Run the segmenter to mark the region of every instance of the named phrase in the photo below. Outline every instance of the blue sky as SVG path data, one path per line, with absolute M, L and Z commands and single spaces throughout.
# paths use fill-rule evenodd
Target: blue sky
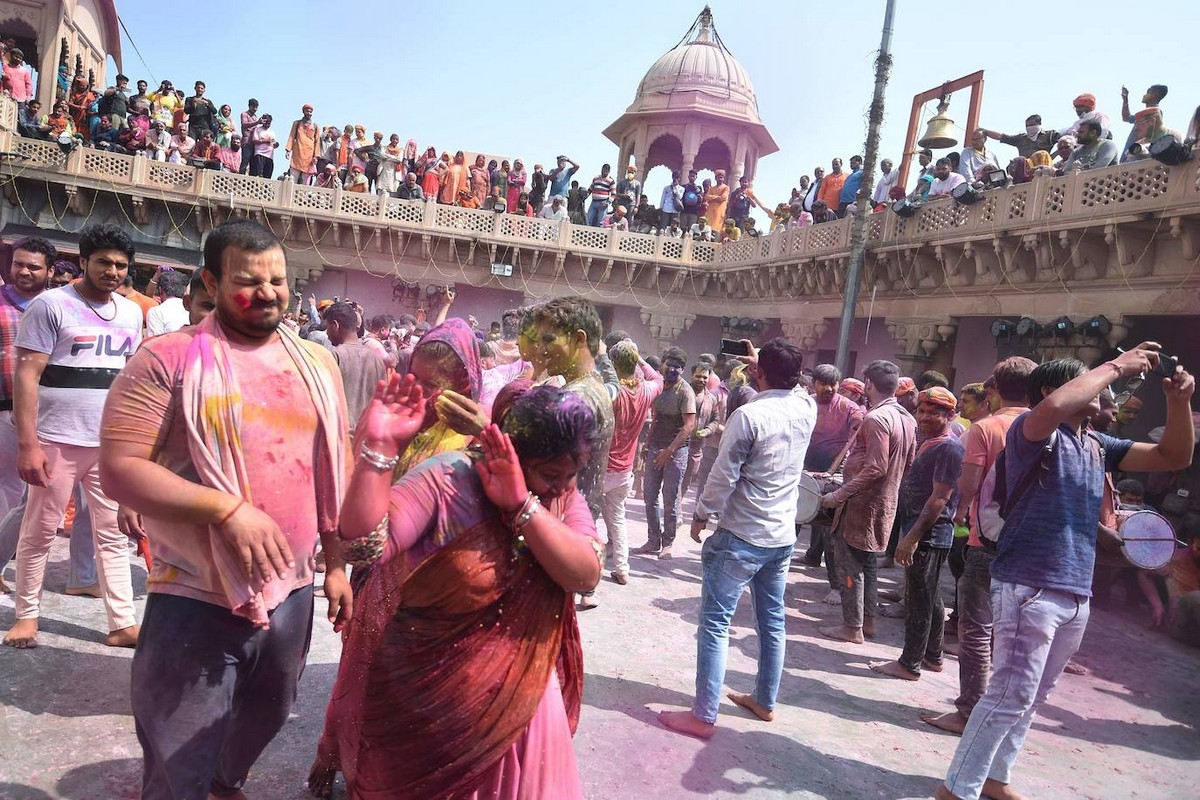
M 681 38 L 704 4 L 693 0 L 661 0 L 638 4 L 515 2 L 503 4 L 478 0 L 364 0 L 348 5 L 310 0 L 209 0 L 202 15 L 169 13 L 157 0 L 118 0 L 118 9 L 149 70 L 126 38 L 123 43 L 124 69 L 131 78 L 168 78 L 189 92 L 194 79 L 206 80 L 209 97 L 240 112 L 253 95 L 285 131 L 304 103 L 313 103 L 318 124 L 358 123 L 441 149 L 504 153 L 548 165 L 560 151 L 578 160 L 584 181 L 618 153 L 600 132 L 626 109 L 646 69 Z M 1146 5 L 1100 0 L 1062 6 L 1025 0 L 996 3 L 921 3 L 899 0 L 881 155 L 899 162 L 912 95 L 977 70 L 986 70 L 982 123 L 991 128 L 1020 133 L 1028 113 L 1041 113 L 1047 126 L 1063 127 L 1073 119 L 1072 98 L 1084 91 L 1095 93 L 1121 142 L 1129 128 L 1120 121 L 1120 86 L 1129 86 L 1135 105 L 1149 83 L 1167 83 L 1171 90 L 1163 105 L 1168 126 L 1183 129 L 1200 100 L 1190 40 L 1200 16 L 1193 1 L 1166 0 Z M 808 3 L 797 0 L 712 0 L 717 31 L 754 81 L 761 116 L 781 148 L 760 162 L 755 190 L 765 203 L 785 201 L 801 173 L 862 151 L 884 5 L 881 0 Z M 967 94 L 952 97 L 950 116 L 965 125 Z M 646 183 L 653 202 L 661 190 L 665 172 L 659 168 Z M 1016 152 L 997 143 L 1002 164 Z

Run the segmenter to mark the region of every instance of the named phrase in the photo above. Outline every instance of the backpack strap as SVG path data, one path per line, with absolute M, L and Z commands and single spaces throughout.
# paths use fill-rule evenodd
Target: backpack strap
M 1006 520 L 1019 499 L 1032 485 L 1049 466 L 1049 461 L 1057 442 L 1058 430 L 1054 429 L 1051 433 L 1042 449 L 1038 464 L 1031 467 L 1022 478 L 1015 491 L 1007 497 L 1001 509 L 1000 517 Z

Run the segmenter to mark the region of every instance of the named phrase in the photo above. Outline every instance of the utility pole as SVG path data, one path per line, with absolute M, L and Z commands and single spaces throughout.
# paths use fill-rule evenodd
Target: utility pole
M 867 224 L 871 209 L 871 198 L 874 187 L 873 175 L 877 163 L 880 133 L 884 112 L 884 95 L 892 65 L 891 44 L 895 6 L 895 0 L 887 0 L 880 47 L 876 62 L 874 91 L 869 113 L 863 165 L 863 179 L 856 200 L 857 209 L 852 220 L 850 238 L 851 252 L 844 290 L 844 301 L 835 362 L 838 369 L 845 375 L 848 368 L 850 341 L 865 258 Z

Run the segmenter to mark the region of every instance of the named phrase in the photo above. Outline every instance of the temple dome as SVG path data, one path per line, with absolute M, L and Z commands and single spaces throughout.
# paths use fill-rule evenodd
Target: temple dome
M 720 41 L 713 26 L 711 13 L 706 9 L 681 43 L 663 55 L 651 66 L 638 86 L 630 111 L 646 110 L 650 107 L 660 107 L 661 97 L 696 92 L 730 103 L 730 111 L 735 109 L 751 121 L 759 122 L 757 103 L 752 82 L 745 68 Z

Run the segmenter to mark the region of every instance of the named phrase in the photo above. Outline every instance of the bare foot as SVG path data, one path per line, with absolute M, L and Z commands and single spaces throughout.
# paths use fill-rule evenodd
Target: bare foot
M 336 757 L 324 756 L 319 753 L 312 764 L 306 785 L 312 795 L 319 798 L 331 798 L 334 783 L 339 767 Z
M 931 672 L 942 672 L 944 668 L 943 662 L 939 661 L 934 661 L 927 659 L 922 659 L 922 668 Z
M 873 639 L 876 635 L 876 627 L 874 619 L 869 617 L 864 619 L 862 630 L 864 636 L 869 639 Z
M 98 583 L 87 586 L 79 587 L 67 587 L 64 593 L 70 596 L 79 596 L 90 597 L 99 599 L 103 597 L 103 593 Z
M 946 643 L 943 647 L 943 654 L 955 657 L 959 656 L 959 643 Z
M 870 669 L 874 672 L 908 681 L 916 681 L 920 679 L 920 675 L 909 670 L 897 661 L 890 661 L 871 664 Z
M 832 588 L 823 599 L 823 603 L 833 606 L 840 606 L 842 601 L 840 591 Z
M 749 710 L 757 716 L 761 721 L 769 722 L 773 721 L 774 717 L 773 711 L 762 706 L 752 695 L 729 692 L 727 696 L 733 702 L 737 705 Z
M 862 630 L 858 628 L 851 628 L 843 625 L 841 626 L 821 627 L 817 629 L 821 635 L 834 640 L 858 644 L 864 643 L 864 639 Z
M 898 591 L 890 589 L 880 589 L 878 592 L 878 596 L 882 599 L 893 602 L 903 602 L 903 595 Z
M 0 594 L 8 594 L 12 592 L 11 588 L 5 582 L 1 576 L 0 579 Z
M 712 737 L 715 731 L 715 725 L 698 719 L 689 711 L 661 711 L 658 717 L 660 723 L 665 727 L 674 731 L 706 740 Z
M 17 619 L 10 630 L 3 639 L 3 643 L 8 646 L 19 649 L 37 648 L 38 619 Z
M 938 729 L 957 735 L 961 735 L 968 721 L 956 710 L 940 714 L 929 712 L 919 715 L 922 721 Z
M 105 645 L 112 647 L 117 647 L 132 648 L 136 646 L 140 629 L 138 625 L 134 625 L 111 632 L 105 638 Z
M 990 778 L 985 781 L 982 789 L 981 796 L 995 800 L 1025 800 L 1025 796 L 1018 793 L 1011 789 L 1009 784 L 1003 783 Z
M 1064 672 L 1072 675 L 1081 676 L 1087 676 L 1090 674 L 1089 670 L 1085 667 L 1070 659 L 1064 667 Z
M 947 788 L 943 782 L 939 782 L 936 787 L 934 796 L 935 800 L 960 800 L 957 795 L 955 795 Z

